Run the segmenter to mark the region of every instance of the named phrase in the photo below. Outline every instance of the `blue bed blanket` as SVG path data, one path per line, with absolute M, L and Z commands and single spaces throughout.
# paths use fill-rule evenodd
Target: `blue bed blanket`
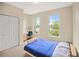
M 44 40 L 46 39 L 38 38 L 37 40 L 25 46 L 24 49 L 25 50 L 29 52 L 38 57 L 48 57 L 52 56 L 54 50 L 58 44 L 58 42 L 50 41 Z

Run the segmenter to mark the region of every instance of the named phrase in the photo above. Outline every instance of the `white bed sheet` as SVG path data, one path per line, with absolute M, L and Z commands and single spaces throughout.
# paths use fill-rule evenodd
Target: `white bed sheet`
M 65 42 L 60 42 L 56 47 L 52 55 L 52 57 L 70 57 L 70 48 L 69 43 Z

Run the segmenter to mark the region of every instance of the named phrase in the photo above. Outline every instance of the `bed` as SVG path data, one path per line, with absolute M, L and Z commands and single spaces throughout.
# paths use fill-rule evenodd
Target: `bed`
M 36 38 L 36 39 L 31 41 L 31 42 L 24 46 L 24 50 L 30 53 L 34 56 L 39 57 L 70 57 L 71 55 L 70 47 L 69 43 L 65 42 L 59 42 L 53 41 L 49 41 L 43 38 Z

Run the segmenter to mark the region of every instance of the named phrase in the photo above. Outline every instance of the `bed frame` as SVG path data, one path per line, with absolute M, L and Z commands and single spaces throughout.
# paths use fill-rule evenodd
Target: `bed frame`
M 72 44 L 70 44 L 70 51 L 71 57 L 77 57 L 78 55 L 78 53 L 74 45 Z
M 74 45 L 72 44 L 70 44 L 70 57 L 77 57 L 78 55 L 77 51 Z M 28 54 L 29 56 L 27 57 L 35 57 L 35 56 L 27 51 L 25 51 L 25 55 Z
M 25 51 L 25 55 L 23 55 L 26 57 L 37 57 L 27 51 Z M 28 56 L 25 56 L 27 55 L 28 53 Z

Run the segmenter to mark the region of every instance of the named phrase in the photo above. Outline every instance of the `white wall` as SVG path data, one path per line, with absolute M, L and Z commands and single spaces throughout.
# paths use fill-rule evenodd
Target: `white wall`
M 56 38 L 52 37 L 51 39 L 57 41 L 65 41 L 72 42 L 73 30 L 73 23 L 72 25 L 73 21 L 73 19 L 72 15 L 73 17 L 72 12 L 72 6 L 68 6 L 70 7 L 66 7 L 53 10 L 39 13 L 37 14 L 32 15 L 31 18 L 31 25 L 34 29 L 33 23 L 34 25 L 35 19 L 36 16 L 40 16 L 41 20 L 40 28 L 39 37 L 49 38 L 47 37 L 49 37 L 48 32 L 49 28 L 48 23 L 49 25 L 49 17 L 50 15 L 54 15 L 59 14 L 61 19 L 60 20 L 60 38 Z
M 23 19 L 23 32 L 25 35 L 28 30 L 29 25 L 30 27 L 30 15 L 24 14 Z
M 74 3 L 73 6 L 73 42 L 77 49 L 79 55 L 79 3 Z

